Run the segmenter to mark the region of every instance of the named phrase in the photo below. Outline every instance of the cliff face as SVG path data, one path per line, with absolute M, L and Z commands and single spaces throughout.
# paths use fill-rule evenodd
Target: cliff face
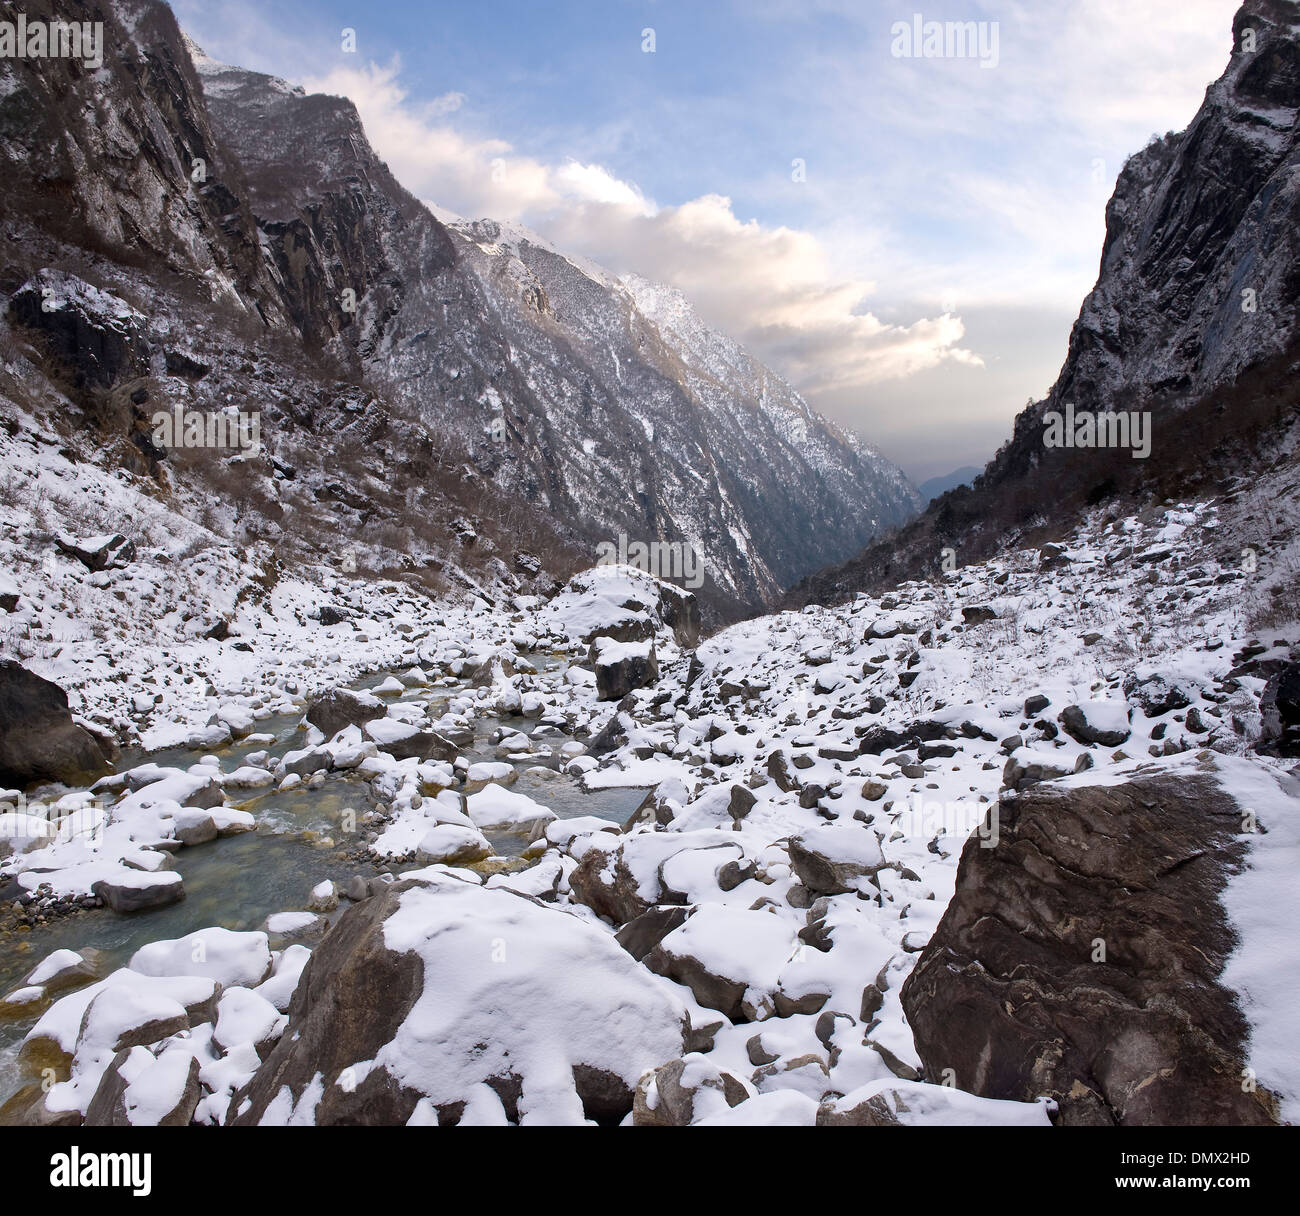
M 1060 375 L 1046 398 L 1027 407 L 1016 419 L 1011 437 L 974 485 L 939 497 L 917 521 L 838 568 L 821 571 L 791 590 L 787 603 L 825 602 L 903 578 L 937 573 L 943 547 L 954 548 L 961 563 L 985 556 L 998 545 L 1069 525 L 1083 508 L 1122 493 L 1195 491 L 1212 477 L 1240 472 L 1243 450 L 1292 413 L 1300 288 L 1300 6 L 1292 0 L 1248 0 L 1233 20 L 1230 62 L 1186 130 L 1154 141 L 1125 164 L 1107 208 L 1107 232 L 1096 286 L 1083 303 Z M 1151 411 L 1152 447 L 1149 459 L 1133 460 L 1130 451 L 1049 448 L 1043 443 L 1048 413 L 1075 411 Z

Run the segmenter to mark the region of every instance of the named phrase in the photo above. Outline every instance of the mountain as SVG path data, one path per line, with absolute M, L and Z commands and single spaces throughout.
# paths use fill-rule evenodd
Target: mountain
M 981 470 L 974 466 L 964 466 L 945 475 L 929 479 L 919 485 L 917 491 L 922 503 L 927 505 L 931 501 L 949 490 L 971 483 Z
M 112 406 L 84 401 L 101 448 L 125 442 L 122 459 L 186 505 L 231 503 L 221 463 L 163 452 L 146 434 L 159 404 L 211 412 L 243 400 L 260 414 L 261 452 L 241 462 L 236 513 L 255 531 L 272 530 L 289 555 L 363 545 L 375 569 L 419 568 L 464 583 L 467 567 L 515 566 L 507 547 L 542 550 L 558 577 L 594 560 L 603 544 L 666 542 L 691 546 L 705 569 L 700 595 L 711 618 L 733 617 L 772 602 L 786 586 L 908 518 L 919 505 L 908 482 L 890 462 L 814 414 L 790 386 L 700 319 L 677 293 L 566 257 L 534 234 L 487 220 L 445 223 L 403 189 L 371 148 L 354 105 L 211 60 L 181 34 L 169 9 L 153 0 L 118 0 L 106 9 L 105 68 L 97 72 L 30 59 L 7 64 L 0 120 L 8 182 L 1 219 L 10 237 L 0 288 L 17 341 L 31 340 L 39 372 L 84 355 L 68 335 L 94 322 L 84 304 L 105 292 L 104 317 L 129 309 L 139 318 L 129 351 L 94 387 Z M 80 312 L 54 317 L 40 306 L 50 275 L 69 273 Z M 68 391 L 85 398 L 84 369 L 74 369 Z M 34 3 L 32 21 L 52 11 Z
M 1300 6 L 1292 0 L 1248 0 L 1232 21 L 1233 47 L 1229 63 L 1186 130 L 1156 139 L 1124 164 L 1106 211 L 1106 232 L 1097 284 L 1082 305 L 1059 377 L 1045 399 L 1029 405 L 1015 420 L 1013 434 L 971 488 L 944 493 L 916 520 L 839 567 L 819 572 L 790 591 L 786 603 L 826 602 L 862 590 L 937 571 L 946 548 L 964 565 L 1008 545 L 1050 537 L 1071 525 L 1085 508 L 1113 500 L 1204 492 L 1255 467 L 1294 418 L 1298 401 L 1300 276 Z M 1149 417 L 1150 456 L 1134 459 L 1134 447 L 1048 447 L 1054 416 L 1065 417 L 1119 410 Z

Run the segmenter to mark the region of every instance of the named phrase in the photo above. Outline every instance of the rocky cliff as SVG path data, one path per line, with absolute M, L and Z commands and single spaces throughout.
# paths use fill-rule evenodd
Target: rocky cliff
M 1107 208 L 1107 230 L 1097 284 L 1082 304 L 1060 375 L 1045 399 L 1030 404 L 1016 419 L 1012 436 L 971 488 L 958 488 L 938 498 L 917 521 L 841 566 L 810 577 L 791 592 L 788 603 L 828 602 L 861 589 L 938 572 L 945 547 L 964 565 L 1007 543 L 1062 532 L 1087 506 L 1123 496 L 1196 492 L 1258 461 L 1258 448 L 1295 419 L 1300 263 L 1300 6 L 1292 0 L 1248 0 L 1233 19 L 1229 63 L 1185 131 L 1154 140 L 1125 163 Z M 1047 447 L 1044 438 L 1053 413 L 1063 414 L 1068 404 L 1079 412 L 1150 412 L 1150 456 L 1134 460 L 1132 447 Z

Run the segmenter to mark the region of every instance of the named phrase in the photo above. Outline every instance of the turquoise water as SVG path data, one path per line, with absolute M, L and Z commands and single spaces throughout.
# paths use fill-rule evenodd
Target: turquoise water
M 88 910 L 0 939 L 0 996 L 14 989 L 26 973 L 54 949 L 101 950 L 106 971 L 125 964 L 133 952 L 148 941 L 178 937 L 214 925 L 234 929 L 258 929 L 272 912 L 304 909 L 311 889 L 320 881 L 378 872 L 372 863 L 339 856 L 339 846 L 349 843 L 337 833 L 342 810 L 368 808 L 368 782 L 352 775 L 330 775 L 318 789 L 228 791 L 228 804 L 251 812 L 258 830 L 177 851 L 174 866 L 183 875 L 186 899 L 166 907 L 123 916 L 105 908 Z M 554 772 L 542 777 L 521 771 L 536 762 L 528 760 L 515 764 L 520 776 L 510 788 L 547 806 L 562 818 L 593 814 L 621 823 L 633 812 L 645 793 L 639 789 L 611 789 L 586 794 L 572 777 Z M 177 747 L 146 755 L 138 751 L 124 754 L 117 768 L 121 772 L 145 761 L 186 769 L 204 754 L 217 754 L 225 772 L 238 767 L 249 753 L 265 750 L 277 756 L 303 744 L 298 715 L 278 715 L 256 724 L 255 731 L 276 735 L 275 745 L 238 743 L 212 752 Z M 0 1104 L 29 1079 L 15 1061 L 18 1046 L 42 1008 L 18 1018 L 0 1018 Z M 497 758 L 490 736 L 500 725 L 530 732 L 537 723 L 519 718 L 477 720 L 474 745 L 465 751 L 472 761 Z M 527 843 L 520 835 L 487 834 L 500 856 L 516 858 Z M 429 701 L 435 714 L 456 689 L 413 690 L 401 699 Z M 355 681 L 353 688 L 374 688 L 389 672 L 379 672 Z M 551 656 L 532 656 L 540 669 L 548 661 L 553 671 L 564 664 Z M 546 741 L 554 748 L 566 740 L 554 735 Z

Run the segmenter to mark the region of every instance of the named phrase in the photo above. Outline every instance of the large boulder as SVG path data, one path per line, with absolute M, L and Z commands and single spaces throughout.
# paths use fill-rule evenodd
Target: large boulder
M 64 533 L 55 537 L 56 547 L 62 552 L 80 561 L 88 570 L 95 572 L 128 565 L 135 557 L 135 544 L 119 533 L 105 534 L 83 539 Z
M 1114 747 L 1124 743 L 1130 736 L 1130 709 L 1125 701 L 1100 700 L 1067 706 L 1059 716 L 1059 721 L 1067 733 L 1080 743 Z
M 902 1003 L 928 1076 L 954 1076 L 957 1087 L 987 1097 L 1031 1101 L 1045 1095 L 1057 1100 L 1065 1124 L 1267 1124 L 1275 1121 L 1271 1096 L 1243 1088 L 1248 1026 L 1232 995 L 1217 982 L 1235 941 L 1218 895 L 1244 858 L 1242 811 L 1210 775 L 1159 773 L 1112 786 L 1035 787 L 1001 803 L 998 842 L 991 850 L 973 836 L 963 851 L 952 902 L 902 990 Z
M 67 695 L 62 689 L 11 660 L 0 660 L 0 784 L 22 787 L 38 781 L 59 781 L 68 784 L 87 784 L 107 772 L 116 752 L 112 744 L 74 722 L 69 710 Z
M 639 967 L 607 933 L 577 917 L 501 887 L 490 889 L 428 870 L 420 877 L 393 883 L 364 902 L 351 905 L 310 958 L 290 1004 L 287 1030 L 245 1091 L 235 1094 L 230 1113 L 235 1124 L 300 1122 L 391 1125 L 412 1122 L 499 1122 L 568 1123 L 621 1120 L 631 1111 L 636 1083 L 646 1071 L 682 1054 L 687 1024 L 684 1007 L 672 989 Z
M 309 703 L 306 713 L 306 720 L 320 731 L 328 739 L 347 727 L 354 725 L 359 727 L 375 719 L 384 717 L 388 710 L 378 698 L 365 693 L 357 693 L 346 689 L 334 688 Z
M 790 839 L 788 847 L 792 867 L 802 884 L 811 891 L 825 895 L 841 894 L 860 890 L 864 880 L 871 878 L 885 863 L 877 835 L 868 826 L 855 824 L 821 826 L 810 829 Z
M 587 645 L 600 635 L 626 642 L 671 636 L 677 645 L 690 649 L 698 644 L 701 624 L 699 604 L 695 594 L 629 565 L 612 564 L 594 567 L 573 576 L 556 597 L 539 612 L 539 626 Z
M 601 636 L 592 641 L 589 657 L 595 672 L 598 699 L 604 701 L 619 701 L 633 690 L 653 684 L 658 678 L 658 663 L 653 641 L 635 642 L 621 642 L 609 637 Z

